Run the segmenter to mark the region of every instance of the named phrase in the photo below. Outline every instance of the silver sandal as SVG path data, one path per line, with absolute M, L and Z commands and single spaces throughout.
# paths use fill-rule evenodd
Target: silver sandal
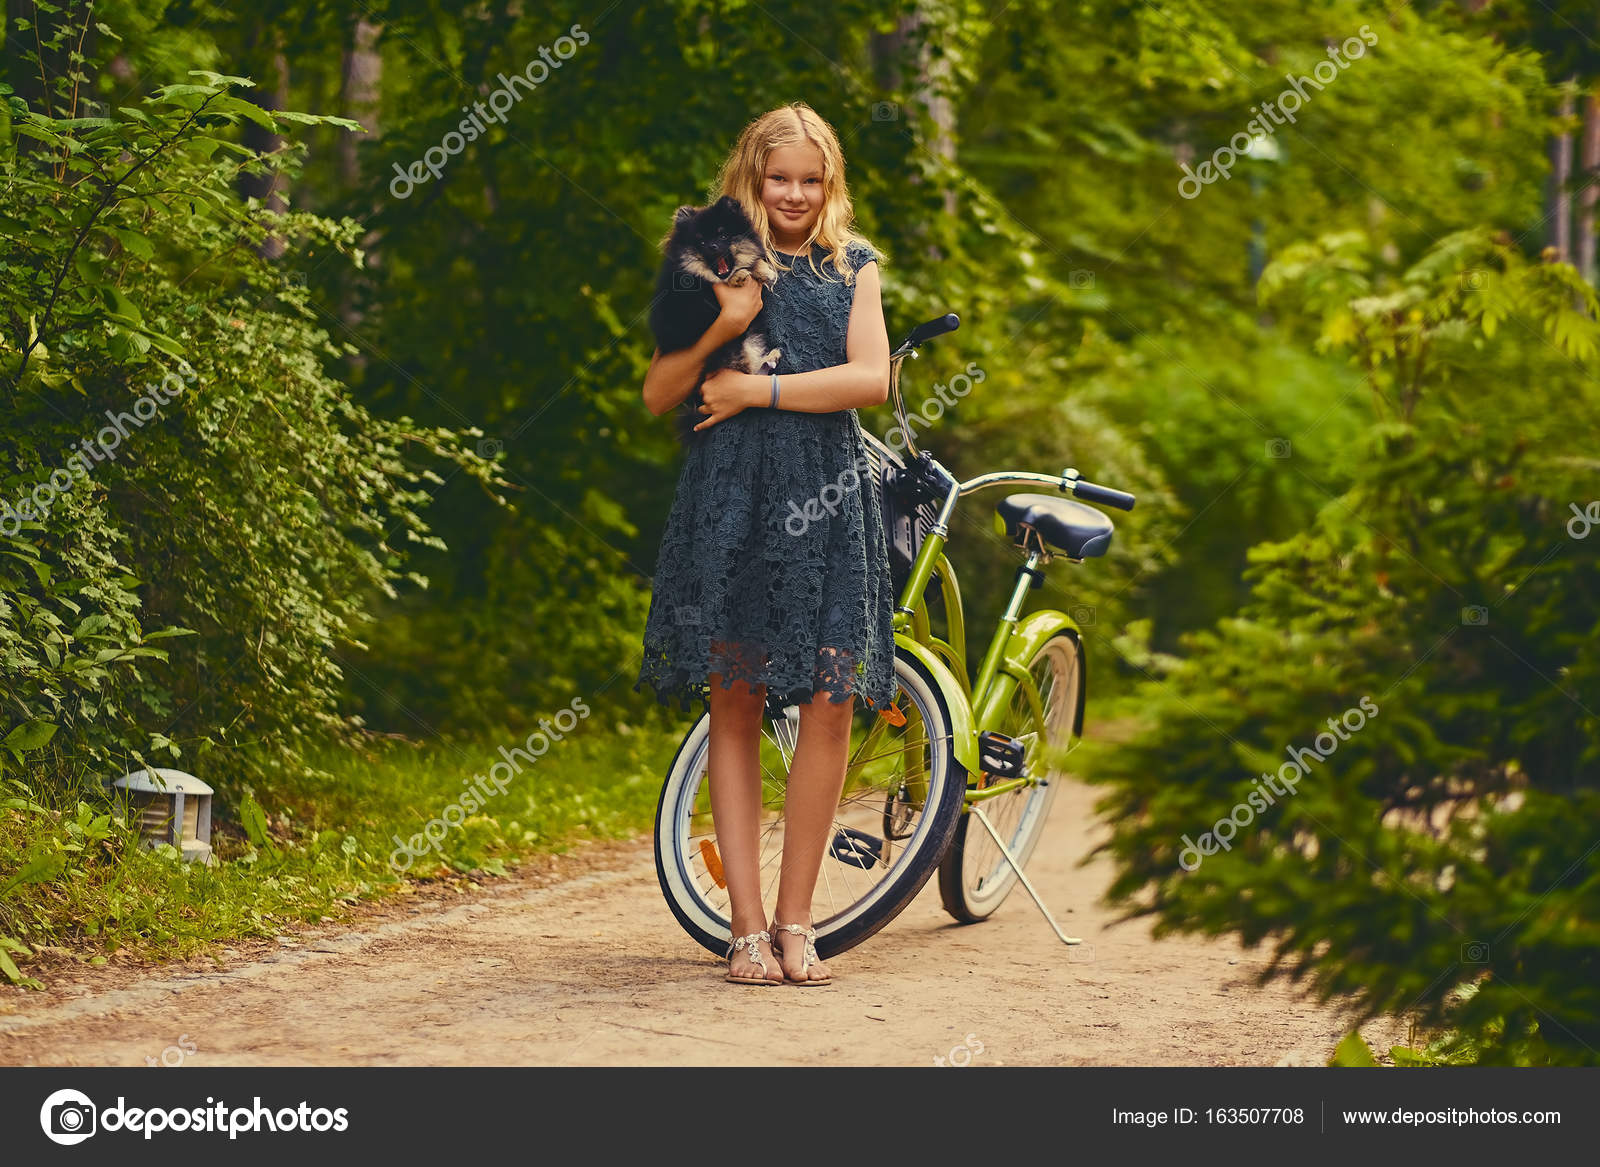
M 730 961 L 730 970 L 725 976 L 725 980 L 731 983 L 753 985 L 775 985 L 783 983 L 765 975 L 758 977 L 734 975 L 731 971 L 731 960 L 735 952 L 742 948 L 748 948 L 750 960 L 761 968 L 764 975 L 768 970 L 764 957 L 755 944 L 759 941 L 773 942 L 769 932 L 764 930 L 736 938 L 729 947 L 725 955 Z
M 802 977 L 797 980 L 790 979 L 785 972 L 785 983 L 810 986 L 819 986 L 831 983 L 832 975 L 820 978 L 810 978 L 809 973 L 810 966 L 820 961 L 814 942 L 817 934 L 814 927 L 795 924 L 779 924 L 775 920 L 771 928 L 775 932 L 787 932 L 805 937 L 805 944 L 802 957 Z M 779 954 L 780 965 L 782 960 L 781 954 Z

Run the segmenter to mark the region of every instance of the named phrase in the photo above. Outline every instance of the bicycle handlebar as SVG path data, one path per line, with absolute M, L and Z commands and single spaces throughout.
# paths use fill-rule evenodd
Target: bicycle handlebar
M 1077 497 L 1093 502 L 1131 512 L 1136 502 L 1135 496 L 1126 492 L 1087 481 L 1077 477 L 1077 472 L 1070 469 L 1064 473 L 1064 479 L 1070 480 L 1072 493 Z
M 940 521 L 944 521 L 956 497 L 993 485 L 1049 485 L 1087 501 L 1128 511 L 1134 508 L 1136 500 L 1132 494 L 1081 479 L 1076 469 L 1067 468 L 1058 479 L 1035 473 L 992 473 L 958 484 L 939 466 L 939 474 L 944 481 L 922 484 L 931 497 L 937 497 L 940 488 L 954 488 Z M 915 445 L 906 422 L 904 401 L 899 388 L 900 365 L 907 356 L 916 356 L 918 347 L 931 339 L 959 328 L 959 317 L 953 312 L 917 325 L 891 356 L 890 394 L 901 429 L 910 466 L 920 464 L 924 457 Z
M 1081 478 L 1075 469 L 1067 468 L 1058 477 L 1034 472 L 990 472 L 958 484 L 956 491 L 957 498 L 982 489 L 997 486 L 1013 487 L 1018 486 L 1052 487 L 1063 493 L 1070 493 L 1085 500 L 1125 510 L 1133 509 L 1136 502 L 1135 496 L 1125 492 L 1090 482 Z
M 902 355 L 920 346 L 928 340 L 959 328 L 959 317 L 954 313 L 948 313 L 943 316 L 926 322 L 914 328 L 893 355 Z

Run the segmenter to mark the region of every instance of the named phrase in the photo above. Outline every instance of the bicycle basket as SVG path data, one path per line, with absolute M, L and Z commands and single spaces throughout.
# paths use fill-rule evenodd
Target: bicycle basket
M 905 468 L 904 459 L 890 447 L 869 433 L 862 431 L 879 488 L 883 525 L 888 543 L 892 582 L 897 593 L 904 587 L 923 540 L 934 525 L 938 511 L 937 504 L 926 501 L 912 505 L 906 503 L 897 487 L 896 478 Z

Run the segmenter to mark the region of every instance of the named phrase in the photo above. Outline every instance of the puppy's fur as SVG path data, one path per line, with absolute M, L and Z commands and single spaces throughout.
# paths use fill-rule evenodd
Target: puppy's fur
M 730 195 L 705 208 L 680 207 L 675 215 L 673 230 L 664 248 L 664 259 L 658 278 L 649 322 L 657 344 L 663 355 L 693 346 L 721 313 L 712 285 L 721 281 L 737 287 L 754 277 L 770 289 L 778 276 L 740 203 Z M 733 338 L 710 354 L 690 396 L 678 407 L 676 433 L 685 446 L 705 438 L 707 431 L 694 432 L 693 427 L 703 420 L 701 385 L 710 374 L 731 367 L 747 373 L 767 372 L 776 366 L 781 354 L 769 342 L 765 304 L 742 336 Z

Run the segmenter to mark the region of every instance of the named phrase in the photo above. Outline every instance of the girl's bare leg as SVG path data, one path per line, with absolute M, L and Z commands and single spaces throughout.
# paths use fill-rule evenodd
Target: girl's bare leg
M 810 702 L 799 706 L 798 739 L 789 774 L 786 798 L 784 847 L 775 922 L 806 925 L 812 922 L 812 901 L 826 845 L 832 833 L 844 781 L 855 698 L 853 693 L 845 702 L 831 703 L 825 691 L 818 691 Z M 801 979 L 805 939 L 791 932 L 774 933 L 785 974 L 791 979 Z M 818 980 L 828 975 L 827 965 L 818 961 L 810 967 L 809 978 Z
M 766 690 L 764 685 L 752 690 L 746 681 L 735 680 L 731 689 L 722 688 L 722 674 L 713 672 L 708 677 L 710 714 L 708 757 L 710 798 L 714 825 L 730 902 L 732 931 L 736 937 L 766 930 L 767 922 L 762 902 L 759 863 L 759 844 L 762 791 L 759 745 Z M 769 944 L 758 942 L 757 946 L 766 963 L 766 973 L 750 958 L 748 948 L 734 952 L 729 971 L 734 974 L 783 981 L 783 974 Z

